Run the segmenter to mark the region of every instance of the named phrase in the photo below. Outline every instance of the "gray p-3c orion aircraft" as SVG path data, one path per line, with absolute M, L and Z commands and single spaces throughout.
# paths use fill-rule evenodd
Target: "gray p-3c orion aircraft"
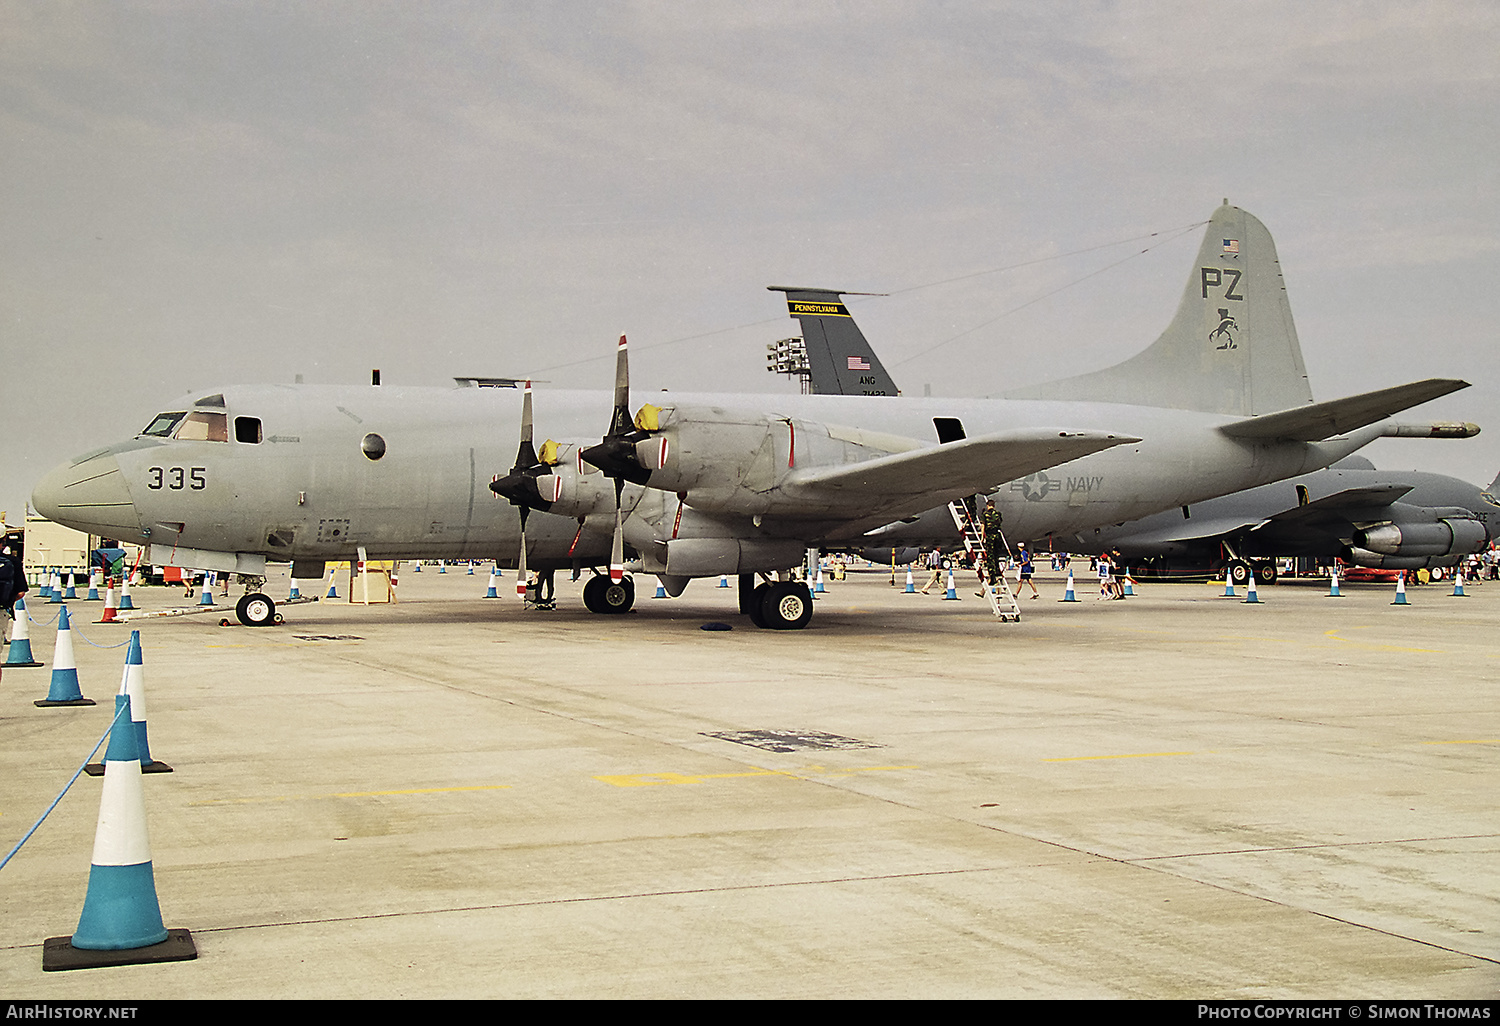
M 1116 368 L 1042 388 L 1026 398 L 967 399 L 842 395 L 659 394 L 632 417 L 624 339 L 618 351 L 613 411 L 601 441 L 596 433 L 612 403 L 606 394 L 548 390 L 537 402 L 537 419 L 565 443 L 533 446 L 529 388 L 245 385 L 214 390 L 173 403 L 134 438 L 86 453 L 51 471 L 34 489 L 33 505 L 44 517 L 84 530 L 150 546 L 152 562 L 260 576 L 268 559 L 291 560 L 294 576 L 320 577 L 325 560 L 479 558 L 540 569 L 583 567 L 601 571 L 584 586 L 585 605 L 600 614 L 629 610 L 635 589 L 625 570 L 655 574 L 674 597 L 695 577 L 739 576 L 741 607 L 759 625 L 780 629 L 805 627 L 813 606 L 806 586 L 789 575 L 810 547 L 858 545 L 867 531 L 1056 467 L 1096 482 L 1086 493 L 1004 504 L 1005 521 L 1028 537 L 1115 523 L 1329 465 L 1381 434 L 1387 416 L 1466 386 L 1461 380 L 1433 379 L 1323 403 L 1312 403 L 1272 240 L 1258 219 L 1228 205 L 1215 212 L 1173 324 L 1152 347 Z M 274 604 L 257 595 L 241 619 L 268 623 Z

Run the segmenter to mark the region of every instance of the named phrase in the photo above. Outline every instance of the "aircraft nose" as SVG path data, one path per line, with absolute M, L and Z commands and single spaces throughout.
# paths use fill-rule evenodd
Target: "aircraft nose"
M 113 538 L 135 540 L 140 534 L 140 522 L 125 479 L 115 455 L 110 449 L 101 449 L 75 458 L 53 469 L 34 487 L 31 503 L 38 513 L 50 520 L 78 530 Z

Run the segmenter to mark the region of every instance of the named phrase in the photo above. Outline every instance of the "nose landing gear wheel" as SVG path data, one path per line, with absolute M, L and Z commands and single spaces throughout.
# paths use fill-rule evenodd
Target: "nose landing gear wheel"
M 236 605 L 236 615 L 242 625 L 255 627 L 272 625 L 281 621 L 275 611 L 275 604 L 268 596 L 258 593 L 244 595 Z

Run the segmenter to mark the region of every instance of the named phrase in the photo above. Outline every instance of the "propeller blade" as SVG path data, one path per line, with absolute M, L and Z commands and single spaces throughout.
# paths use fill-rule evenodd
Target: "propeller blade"
M 623 539 L 623 519 L 621 505 L 621 497 L 624 483 L 622 479 L 616 478 L 616 517 L 611 549 L 611 560 L 609 570 L 611 582 L 618 583 L 622 581 L 624 572 Z
M 528 378 L 524 386 L 520 441 L 515 470 L 535 466 L 538 461 L 533 442 L 533 414 L 532 383 Z
M 527 588 L 527 561 L 525 528 L 527 516 L 529 511 L 527 506 L 522 505 L 520 512 L 520 550 L 518 560 L 517 581 L 516 586 L 517 596 L 524 601 Z
M 622 334 L 619 339 L 617 350 L 616 373 L 614 395 L 614 410 L 608 434 L 617 435 L 629 432 L 633 425 L 629 409 L 629 388 L 628 345 L 626 336 Z

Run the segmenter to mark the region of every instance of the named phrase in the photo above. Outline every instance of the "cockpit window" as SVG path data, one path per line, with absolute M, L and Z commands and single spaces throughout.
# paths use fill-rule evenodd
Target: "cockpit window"
M 1486 491 L 1481 492 L 1481 499 L 1493 506 L 1500 506 L 1500 502 L 1492 492 Z
M 166 412 L 158 414 L 148 426 L 140 433 L 145 436 L 164 437 L 171 437 L 173 431 L 186 414 L 184 410 L 177 412 Z
M 213 413 L 195 409 L 185 419 L 175 436 L 179 440 L 203 440 L 215 442 L 228 442 L 227 416 L 223 413 Z
M 244 417 L 235 417 L 235 441 L 242 443 L 257 444 L 262 441 L 262 430 L 260 418 Z

